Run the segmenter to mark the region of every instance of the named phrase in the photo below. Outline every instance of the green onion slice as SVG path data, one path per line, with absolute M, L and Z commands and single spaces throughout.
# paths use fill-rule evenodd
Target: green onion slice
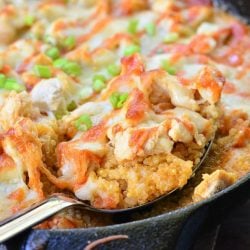
M 92 123 L 90 116 L 86 114 L 84 114 L 80 116 L 75 122 L 75 128 L 76 126 L 77 130 L 82 131 L 86 131 L 91 128 L 93 124 Z
M 49 35 L 46 35 L 44 38 L 44 42 L 48 44 L 55 45 L 56 43 L 56 42 L 55 38 Z
M 76 38 L 73 36 L 69 36 L 63 41 L 62 45 L 63 47 L 69 50 L 73 49 L 76 45 Z
M 92 85 L 93 89 L 97 92 L 99 92 L 105 88 L 106 86 L 106 84 L 104 83 L 105 82 L 99 79 L 98 79 L 94 81 Z
M 156 25 L 152 22 L 150 23 L 148 23 L 145 27 L 145 29 L 148 35 L 150 36 L 154 36 L 156 33 Z
M 56 68 L 60 68 L 66 73 L 71 76 L 76 77 L 81 75 L 81 66 L 77 62 L 69 61 L 68 60 L 64 58 L 60 58 L 60 59 L 55 60 L 53 64 Z
M 56 47 L 51 47 L 53 48 L 48 48 L 50 49 L 46 50 L 45 54 L 49 57 L 54 60 L 58 59 L 60 56 L 60 52 L 58 48 Z
M 104 75 L 98 74 L 96 75 L 94 75 L 93 80 L 93 81 L 100 80 L 104 82 L 106 81 L 106 79 Z
M 68 60 L 64 58 L 60 58 L 56 60 L 55 60 L 53 64 L 56 68 L 63 68 L 63 67 L 68 61 Z
M 20 92 L 26 89 L 25 88 L 23 85 L 19 84 L 17 80 L 13 78 L 9 78 L 4 75 L 5 74 L 0 74 L 0 89 L 10 90 L 14 90 L 18 92 Z
M 115 76 L 119 75 L 121 71 L 121 67 L 118 65 L 114 64 L 110 64 L 109 66 L 108 64 L 107 70 L 110 75 Z
M 51 78 L 52 74 L 52 73 L 49 67 L 45 65 L 35 65 L 34 69 L 35 73 L 38 77 L 45 78 Z
M 16 79 L 11 78 L 7 78 L 4 85 L 4 89 L 9 90 L 14 90 L 18 92 L 20 92 L 24 90 L 25 89 L 24 86 L 20 85 L 17 81 Z
M 129 21 L 128 28 L 128 32 L 132 34 L 135 34 L 137 32 L 139 21 L 135 19 L 133 19 Z
M 5 83 L 7 78 L 6 77 L 4 74 L 0 74 L 0 88 L 4 88 Z
M 24 17 L 24 21 L 25 25 L 30 26 L 32 26 L 33 22 L 34 24 L 35 18 L 33 16 L 29 15 L 28 15 Z
M 125 48 L 124 53 L 125 56 L 129 56 L 135 54 L 135 53 L 139 53 L 141 50 L 140 46 L 133 44 Z
M 171 65 L 169 61 L 167 60 L 163 60 L 161 63 L 161 67 L 167 72 L 171 75 L 175 75 L 177 72 L 177 68 L 175 66 Z
M 81 66 L 76 62 L 67 62 L 64 66 L 63 64 L 62 70 L 63 68 L 64 72 L 71 76 L 72 76 L 76 77 L 81 75 Z
M 172 43 L 176 42 L 179 38 L 179 34 L 174 32 L 167 34 L 164 38 L 164 40 L 163 38 L 164 43 Z
M 126 101 L 129 95 L 128 93 L 116 92 L 114 92 L 110 97 L 109 99 L 113 107 L 113 108 L 118 109 L 123 107 L 123 105 Z

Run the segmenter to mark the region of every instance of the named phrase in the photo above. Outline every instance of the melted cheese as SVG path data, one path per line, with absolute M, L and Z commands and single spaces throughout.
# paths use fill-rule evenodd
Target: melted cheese
M 206 6 L 194 6 L 188 1 L 139 1 L 99 1 L 89 0 L 51 1 L 30 1 L 14 0 L 7 3 L 0 1 L 1 10 L 0 15 L 0 69 L 4 79 L 1 83 L 0 114 L 0 128 L 3 141 L 1 152 L 11 158 L 13 165 L 11 169 L 4 168 L 0 177 L 0 197 L 8 207 L 15 207 L 17 200 L 11 200 L 8 196 L 23 187 L 25 194 L 21 203 L 42 198 L 43 194 L 40 171 L 59 188 L 67 188 L 74 192 L 80 199 L 90 200 L 95 206 L 113 208 L 124 205 L 129 206 L 139 204 L 154 196 L 144 191 L 149 189 L 143 180 L 147 179 L 148 169 L 134 167 L 125 170 L 122 164 L 140 161 L 161 155 L 166 155 L 166 160 L 172 157 L 173 150 L 180 144 L 185 147 L 193 144 L 202 150 L 216 126 L 219 112 L 218 103 L 226 115 L 238 109 L 250 115 L 249 59 L 250 57 L 248 32 L 240 22 L 221 14 L 213 13 L 213 8 Z M 55 68 L 54 59 L 47 52 L 52 47 L 58 47 L 60 55 L 51 55 L 68 60 L 65 64 Z M 180 185 L 176 182 L 173 189 L 184 185 L 191 174 L 192 162 L 180 160 L 178 156 L 176 162 L 185 162 L 189 169 L 186 173 L 182 168 L 183 178 Z M 34 71 L 34 65 L 43 65 L 51 71 L 51 77 L 45 79 Z M 90 128 L 86 131 L 77 131 L 76 121 L 83 115 Z M 154 174 L 157 180 L 164 180 L 170 183 L 171 174 L 165 169 Z M 6 85 L 5 79 L 26 88 L 26 92 L 17 94 L 18 86 Z M 143 193 L 144 199 L 137 198 L 133 189 Z M 52 176 L 49 169 L 58 168 L 57 176 Z M 121 188 L 124 175 L 129 182 Z M 179 165 L 172 165 L 172 173 L 178 170 Z M 162 190 L 158 182 L 149 184 Z M 27 172 L 29 180 L 38 180 L 28 183 L 24 176 Z M 28 24 L 25 16 L 35 17 Z M 1 214 L 4 207 L 0 207 Z

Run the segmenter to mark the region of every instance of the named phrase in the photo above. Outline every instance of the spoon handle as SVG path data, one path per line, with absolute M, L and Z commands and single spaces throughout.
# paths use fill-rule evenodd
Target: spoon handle
M 68 199 L 65 197 L 55 195 L 23 211 L 5 220 L 0 223 L 0 243 L 12 237 L 30 227 L 37 224 L 65 208 L 78 204 L 74 200 Z

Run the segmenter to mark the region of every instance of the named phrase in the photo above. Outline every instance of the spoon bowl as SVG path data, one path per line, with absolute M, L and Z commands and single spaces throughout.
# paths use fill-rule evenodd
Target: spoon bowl
M 165 194 L 160 196 L 153 200 L 144 204 L 129 208 L 119 209 L 101 209 L 93 207 L 91 205 L 76 198 L 70 198 L 63 194 L 55 194 L 51 196 L 45 200 L 30 207 L 8 218 L 0 223 L 0 243 L 5 241 L 19 233 L 33 226 L 38 224 L 51 216 L 64 209 L 75 206 L 87 210 L 101 213 L 112 214 L 132 212 L 136 210 L 142 209 L 152 205 L 159 201 L 163 199 L 178 189 L 175 189 Z M 206 146 L 203 154 L 201 158 L 199 163 L 194 167 L 192 177 L 197 170 L 202 164 L 206 158 L 211 148 L 213 143 L 213 138 Z

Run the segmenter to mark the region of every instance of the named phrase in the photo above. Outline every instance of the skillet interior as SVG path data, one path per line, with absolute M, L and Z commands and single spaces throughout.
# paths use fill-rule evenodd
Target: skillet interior
M 100 234 L 100 237 L 110 234 L 128 230 L 130 234 L 135 230 L 141 229 L 147 225 L 148 229 L 157 226 L 160 232 L 166 229 L 164 234 L 169 233 L 171 240 L 167 241 L 165 236 L 155 236 L 151 235 L 150 239 L 156 238 L 159 248 L 163 247 L 165 249 L 174 248 L 176 236 L 175 233 L 181 231 L 180 236 L 181 240 L 177 244 L 177 249 L 183 249 L 187 247 L 188 242 L 191 243 L 191 235 L 187 238 L 184 234 L 192 231 L 196 231 L 206 217 L 221 217 L 226 211 L 224 210 L 231 208 L 235 205 L 240 203 L 241 200 L 245 200 L 249 196 L 247 191 L 250 186 L 250 176 L 248 175 L 234 185 L 226 189 L 206 200 L 180 209 L 150 218 L 144 219 L 134 222 L 129 222 L 131 219 L 130 215 L 125 214 L 114 219 L 119 223 L 128 222 L 125 224 L 112 226 L 108 226 L 104 228 L 83 229 L 77 229 L 70 232 L 69 230 L 57 230 L 57 236 L 60 234 L 63 240 L 64 236 L 66 240 L 62 242 L 61 247 L 65 249 L 65 244 L 71 233 L 74 233 L 74 240 L 67 241 L 71 245 L 75 240 L 77 243 L 76 247 L 82 245 L 85 240 L 93 240 L 99 237 L 93 236 L 93 233 Z M 231 0 L 215 0 L 215 5 L 242 18 L 248 22 L 250 22 L 250 2 L 247 0 L 241 0 L 237 1 Z M 135 243 L 139 249 L 142 244 L 141 240 L 147 239 L 147 232 L 143 229 L 143 233 L 144 237 L 140 238 L 140 235 L 136 235 L 135 239 L 132 244 L 122 244 L 123 249 L 128 249 L 129 245 L 135 247 Z M 27 248 L 30 244 L 38 235 L 39 239 L 41 235 L 48 234 L 44 231 L 38 231 L 32 233 L 27 242 Z M 121 250 L 121 245 L 114 242 L 110 247 L 111 248 L 115 249 L 118 245 Z M 151 240 L 151 247 L 155 246 L 155 242 Z M 84 237 L 79 241 L 80 236 L 84 232 Z M 52 237 L 52 241 L 56 235 L 56 231 Z M 161 242 L 161 237 L 164 243 L 161 247 Z M 165 221 L 162 225 L 158 225 L 163 221 Z M 150 245 L 148 245 L 147 249 L 151 249 Z M 56 240 L 57 244 L 60 242 Z
M 24 247 L 26 249 L 34 249 L 42 244 L 43 246 L 47 246 L 48 249 L 56 249 L 52 247 L 67 249 L 74 244 L 74 249 L 82 249 L 88 240 L 92 240 L 112 234 L 123 233 L 128 233 L 134 241 L 129 241 L 129 243 L 125 243 L 123 248 L 119 244 L 119 249 L 128 249 L 128 247 L 137 244 L 138 247 L 148 238 L 150 242 L 147 249 L 151 246 L 159 245 L 159 249 L 173 248 L 179 235 L 183 236 L 185 231 L 190 229 L 198 219 L 196 231 L 201 222 L 207 217 L 213 214 L 222 215 L 227 207 L 231 207 L 240 200 L 248 198 L 249 196 L 247 191 L 250 186 L 250 178 L 247 176 L 229 188 L 217 194 L 209 199 L 199 203 L 151 218 L 129 223 L 101 228 L 80 229 L 70 230 L 55 230 L 53 231 L 35 230 L 29 235 L 27 243 Z M 220 6 L 225 9 L 239 15 L 244 18 L 250 17 L 250 1 L 217 0 L 215 1 Z M 130 220 L 129 216 L 125 215 L 117 219 L 117 222 L 126 222 Z M 176 248 L 182 249 L 183 244 L 191 239 L 181 239 L 184 241 L 179 241 Z M 155 235 L 150 235 L 153 237 L 148 237 L 148 234 L 151 234 L 152 227 L 156 226 L 159 232 Z M 118 247 L 117 242 L 110 244 L 110 249 L 115 249 Z M 184 228 L 182 229 L 184 221 L 186 220 Z M 193 215 L 189 217 L 192 213 Z
M 129 236 L 128 240 L 115 241 L 106 245 L 101 249 L 143 249 L 159 249 L 189 249 L 199 229 L 205 221 L 209 220 L 218 223 L 224 215 L 236 206 L 238 206 L 249 197 L 250 179 L 250 174 L 238 182 L 226 189 L 216 194 L 212 197 L 203 201 L 174 211 L 143 220 L 112 226 L 83 229 L 65 230 L 33 230 L 22 235 L 16 238 L 23 249 L 72 249 L 81 249 L 88 244 L 88 241 L 92 241 L 101 238 L 116 234 L 125 234 Z M 16 240 L 11 240 L 6 244 L 11 247 L 16 247 Z

